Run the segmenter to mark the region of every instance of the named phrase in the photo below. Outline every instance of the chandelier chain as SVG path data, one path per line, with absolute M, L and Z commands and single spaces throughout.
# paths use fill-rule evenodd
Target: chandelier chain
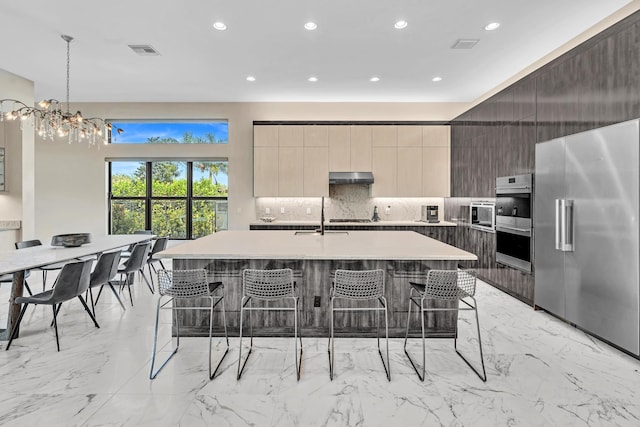
M 71 38 L 65 38 L 65 40 L 67 44 L 67 52 L 66 75 L 66 101 L 67 113 L 70 113 L 70 46 Z

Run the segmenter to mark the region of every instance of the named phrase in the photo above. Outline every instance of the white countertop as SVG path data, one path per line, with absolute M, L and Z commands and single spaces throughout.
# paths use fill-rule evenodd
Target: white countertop
M 412 231 L 351 231 L 345 232 L 329 231 L 323 236 L 309 233 L 296 235 L 296 231 L 253 230 L 229 230 L 219 232 L 175 246 L 157 254 L 158 258 L 203 259 L 316 259 L 323 260 L 346 259 L 403 260 L 477 260 L 476 255 L 446 244 Z
M 430 223 L 419 221 L 388 221 L 382 220 L 377 222 L 333 222 L 325 221 L 325 226 L 340 226 L 344 225 L 349 226 L 390 226 L 435 227 L 454 227 L 457 225 L 453 222 L 441 221 L 438 223 Z M 250 223 L 250 225 L 269 225 L 276 226 L 280 225 L 287 226 L 319 226 L 319 221 L 305 221 L 283 220 L 275 220 L 271 222 L 255 221 Z
M 0 274 L 9 273 L 29 269 L 60 262 L 65 262 L 77 258 L 86 256 L 127 246 L 131 244 L 151 239 L 154 235 L 131 234 L 133 235 L 112 235 L 92 237 L 90 243 L 77 247 L 55 247 L 45 244 L 22 249 L 0 252 Z

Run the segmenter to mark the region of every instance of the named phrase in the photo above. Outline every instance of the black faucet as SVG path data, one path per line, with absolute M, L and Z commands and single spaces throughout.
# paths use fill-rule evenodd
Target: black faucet
M 321 210 L 320 229 L 320 234 L 323 235 L 325 234 L 325 228 L 324 221 L 325 223 L 324 216 L 324 196 L 322 196 L 321 199 Z

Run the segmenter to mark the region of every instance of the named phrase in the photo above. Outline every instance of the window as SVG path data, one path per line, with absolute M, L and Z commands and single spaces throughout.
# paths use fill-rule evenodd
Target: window
M 150 229 L 155 234 L 176 239 L 193 239 L 227 228 L 228 162 L 219 160 L 169 161 L 113 161 L 109 163 L 110 234 L 125 234 L 132 233 L 136 230 Z
M 138 120 L 132 121 L 123 120 L 121 121 L 110 121 L 115 131 L 109 135 L 109 142 L 116 144 L 228 144 L 228 121 L 219 120 L 162 121 L 156 120 L 142 121 Z M 122 130 L 116 133 L 115 129 Z

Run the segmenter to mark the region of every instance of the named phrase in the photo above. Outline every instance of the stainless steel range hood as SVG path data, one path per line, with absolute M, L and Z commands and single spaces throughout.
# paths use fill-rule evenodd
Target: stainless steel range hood
M 329 172 L 329 184 L 373 184 L 374 180 L 372 172 Z

